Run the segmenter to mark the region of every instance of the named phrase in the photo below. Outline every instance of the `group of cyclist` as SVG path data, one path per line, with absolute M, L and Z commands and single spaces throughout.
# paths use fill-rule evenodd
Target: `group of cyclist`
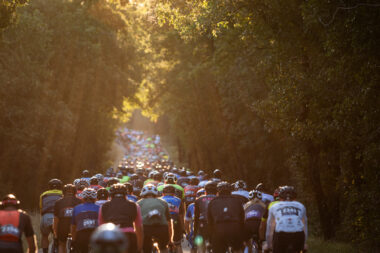
M 80 253 L 95 252 L 126 252 L 130 253 L 141 252 L 182 252 L 182 242 L 186 239 L 191 251 L 222 253 L 229 251 L 241 252 L 245 249 L 251 252 L 265 251 L 294 253 L 306 251 L 307 227 L 306 208 L 296 198 L 294 187 L 284 186 L 277 188 L 272 195 L 265 192 L 263 184 L 258 184 L 252 191 L 248 191 L 246 183 L 242 180 L 232 183 L 225 181 L 221 170 L 215 169 L 210 178 L 202 169 L 196 173 L 184 168 L 178 169 L 167 159 L 157 156 L 154 161 L 150 161 L 145 157 L 141 159 L 140 154 L 133 156 L 128 153 L 116 170 L 110 169 L 103 175 L 99 173 L 92 176 L 88 170 L 82 171 L 82 177 L 74 180 L 73 184 L 64 184 L 58 179 L 51 179 L 48 184 L 49 189 L 40 195 L 41 225 L 41 245 L 43 253 L 49 252 L 49 235 L 53 233 L 53 252 L 76 252 Z M 0 206 L 0 252 L 22 252 L 21 235 L 24 233 L 31 253 L 36 251 L 36 240 L 30 218 L 25 212 L 19 209 L 19 202 L 15 196 L 10 194 L 3 199 Z

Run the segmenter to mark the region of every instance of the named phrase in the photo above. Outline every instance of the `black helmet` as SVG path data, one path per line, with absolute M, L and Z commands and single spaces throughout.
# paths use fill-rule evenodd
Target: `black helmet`
M 97 193 L 97 199 L 100 200 L 107 200 L 109 196 L 109 193 L 107 189 L 103 188 L 102 188 L 98 190 Z
M 170 185 L 165 185 L 163 189 L 163 193 L 174 194 L 176 189 L 175 188 L 174 186 L 169 184 Z
M 77 191 L 76 187 L 72 184 L 66 184 L 65 186 L 64 184 L 63 190 L 63 194 L 64 196 L 71 195 L 75 195 Z
M 98 179 L 96 176 L 93 176 L 90 180 L 90 185 L 98 185 L 99 180 Z
M 156 172 L 153 176 L 153 179 L 156 181 L 161 181 L 162 179 L 162 174 L 160 172 Z
M 128 242 L 127 238 L 123 232 L 116 226 L 112 223 L 107 223 L 98 227 L 94 232 L 91 237 L 90 246 L 91 252 L 96 253 L 121 253 L 126 252 L 128 246 Z
M 216 194 L 217 192 L 217 185 L 216 183 L 212 181 L 208 181 L 205 185 L 205 187 L 204 187 L 207 194 Z
M 231 186 L 228 182 L 224 181 L 223 181 L 217 184 L 217 190 L 220 195 L 230 195 L 231 193 Z
M 48 184 L 50 190 L 57 189 L 57 190 L 61 190 L 62 188 L 62 181 L 58 179 L 51 179 Z
M 189 182 L 191 186 L 192 185 L 198 185 L 199 183 L 199 179 L 198 178 L 194 176 L 195 177 L 191 177 Z
M 127 194 L 129 194 L 133 192 L 133 185 L 131 183 L 128 182 L 124 183 L 124 184 L 126 188 Z
M 90 172 L 87 170 L 83 170 L 82 173 L 82 177 L 90 177 Z
M 16 196 L 12 194 L 10 194 L 6 195 L 2 200 L 1 203 L 1 207 L 4 208 L 10 206 L 12 206 L 16 208 L 19 208 L 20 202 L 16 197 Z
M 113 184 L 110 189 L 110 193 L 111 197 L 125 197 L 127 194 L 127 190 L 125 186 L 125 185 L 118 183 L 117 184 Z
M 217 170 L 214 170 L 213 175 L 214 177 L 220 179 L 222 177 L 222 173 L 219 169 L 215 169 Z
M 280 199 L 287 200 L 292 200 L 296 198 L 297 196 L 296 192 L 293 186 L 283 186 L 280 188 L 280 192 L 279 195 Z

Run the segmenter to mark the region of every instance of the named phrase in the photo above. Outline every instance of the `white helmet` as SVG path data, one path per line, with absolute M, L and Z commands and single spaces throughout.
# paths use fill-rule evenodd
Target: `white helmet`
M 165 177 L 164 179 L 165 183 L 169 181 L 170 180 L 172 180 L 174 184 L 177 182 L 177 178 L 175 174 L 171 173 L 168 173 Z
M 97 191 L 95 189 L 89 188 L 85 188 L 81 193 L 81 197 L 84 199 L 90 199 L 95 200 L 97 197 Z
M 249 192 L 249 198 L 252 199 L 256 198 L 261 200 L 262 198 L 262 192 L 255 190 L 251 190 L 253 191 Z
M 146 184 L 148 185 L 145 185 L 141 191 L 140 196 L 143 197 L 149 194 L 151 194 L 155 196 L 158 196 L 158 192 L 156 187 L 155 186 L 151 184 Z

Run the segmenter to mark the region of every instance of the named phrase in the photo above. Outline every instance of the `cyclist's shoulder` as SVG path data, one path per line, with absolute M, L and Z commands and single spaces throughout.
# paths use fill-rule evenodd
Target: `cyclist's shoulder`
M 46 195 L 62 195 L 62 191 L 60 190 L 55 189 L 53 190 L 48 190 L 43 192 L 40 196 L 42 197 Z

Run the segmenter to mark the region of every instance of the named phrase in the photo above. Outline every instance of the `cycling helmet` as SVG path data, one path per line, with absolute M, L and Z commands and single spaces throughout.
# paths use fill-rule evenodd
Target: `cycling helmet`
M 119 179 L 122 179 L 123 178 L 123 174 L 121 173 L 117 173 L 116 177 Z
M 216 194 L 217 192 L 217 185 L 216 183 L 212 181 L 208 181 L 205 185 L 204 190 L 205 188 L 205 190 L 208 194 L 212 193 L 210 194 Z
M 148 178 L 153 179 L 153 177 L 156 172 L 157 171 L 151 171 L 150 173 L 149 171 Z
M 110 194 L 112 198 L 115 197 L 125 197 L 127 194 L 127 190 L 125 185 L 118 183 L 117 184 L 113 184 L 110 189 Z
M 153 176 L 153 179 L 156 181 L 161 181 L 162 179 L 162 174 L 160 172 L 156 172 Z
M 62 181 L 58 179 L 51 179 L 48 184 L 50 190 L 55 190 L 53 189 L 61 190 L 62 188 Z
M 90 180 L 90 185 L 98 185 L 98 181 L 99 181 L 97 177 L 95 176 L 93 176 Z
M 284 186 L 280 188 L 279 196 L 281 199 L 288 200 L 292 200 L 297 197 L 295 190 L 293 186 Z
M 109 187 L 115 184 L 119 183 L 119 179 L 115 178 L 110 178 L 107 183 L 108 188 Z
M 179 171 L 179 175 L 182 177 L 186 177 L 187 173 L 186 175 L 186 170 L 183 169 Z
M 63 190 L 63 194 L 64 196 L 69 195 L 75 195 L 77 190 L 76 191 L 76 187 L 72 184 L 66 184 L 65 186 L 64 184 Z
M 104 180 L 104 176 L 101 174 L 99 173 L 94 176 L 98 179 L 98 183 L 100 181 L 102 181 Z
M 98 227 L 94 232 L 91 237 L 90 243 L 91 253 L 122 253 L 127 251 L 128 245 L 128 241 L 125 235 L 117 226 L 112 223 L 107 223 Z
M 253 199 L 256 198 L 261 200 L 262 198 L 262 192 L 255 190 L 251 190 L 253 191 L 249 192 L 249 199 Z
M 191 186 L 192 185 L 198 185 L 200 180 L 196 177 L 191 177 L 189 182 Z
M 130 180 L 135 180 L 139 179 L 139 176 L 137 174 L 133 174 L 130 176 Z
M 87 170 L 83 170 L 82 173 L 82 177 L 90 177 L 90 172 Z
M 175 192 L 175 188 L 174 186 L 169 184 L 170 185 L 165 185 L 163 189 L 163 193 L 172 194 L 176 193 Z
M 217 184 L 217 190 L 220 195 L 230 195 L 231 193 L 231 186 L 228 182 L 224 181 L 223 181 Z
M 146 184 L 148 185 L 145 185 L 141 191 L 140 196 L 143 197 L 150 195 L 157 196 L 158 196 L 158 192 L 156 187 L 155 186 L 151 184 Z
M 216 178 L 220 179 L 222 176 L 222 172 L 218 169 L 217 169 L 213 171 L 213 176 Z
M 198 190 L 196 194 L 196 198 L 197 198 L 205 194 L 206 194 L 206 192 L 204 188 L 202 188 Z
M 16 197 L 16 196 L 12 194 L 10 194 L 6 195 L 2 200 L 1 203 L 1 207 L 4 208 L 10 206 L 12 206 L 16 208 L 19 208 L 20 204 L 20 202 Z
M 81 197 L 85 200 L 95 200 L 97 196 L 97 194 L 96 190 L 95 190 L 91 188 L 85 188 L 81 193 Z
M 255 190 L 263 192 L 265 188 L 264 189 L 264 184 L 263 183 L 259 183 L 256 187 Z
M 100 200 L 107 200 L 109 196 L 109 193 L 107 189 L 103 188 L 102 188 L 98 190 L 97 193 L 97 199 Z
M 176 184 L 177 180 L 177 176 L 176 178 L 175 174 L 171 173 L 169 173 L 165 176 L 165 180 L 164 180 L 166 184 Z
M 198 171 L 198 174 L 196 175 L 201 176 L 202 176 L 206 173 L 202 170 Z
M 88 187 L 89 185 L 88 181 L 86 179 L 82 178 L 82 180 L 81 178 L 78 184 L 80 186 L 84 186 L 84 188 Z
M 133 192 L 133 185 L 131 183 L 128 182 L 124 183 L 124 184 L 126 188 L 127 194 L 129 194 Z
M 239 181 L 235 182 L 234 186 L 235 190 L 246 190 L 247 186 L 245 182 L 242 180 L 237 180 Z

